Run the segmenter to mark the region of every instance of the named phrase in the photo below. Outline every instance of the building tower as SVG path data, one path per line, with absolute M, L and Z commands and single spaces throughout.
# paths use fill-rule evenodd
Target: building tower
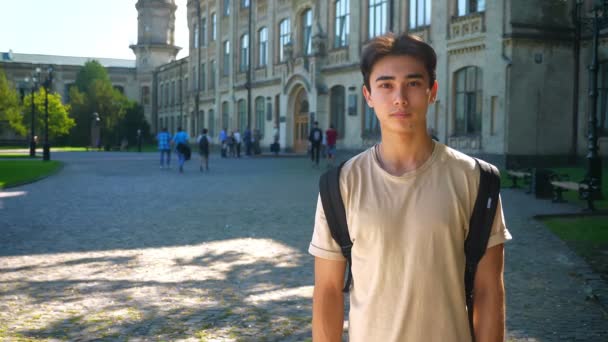
M 138 37 L 137 44 L 130 46 L 136 56 L 136 61 L 137 79 L 139 87 L 139 96 L 140 102 L 144 109 L 145 116 L 149 123 L 153 132 L 158 130 L 156 120 L 152 114 L 152 95 L 154 82 L 153 77 L 154 70 L 161 65 L 174 61 L 178 52 L 181 48 L 176 46 L 174 41 L 175 23 L 175 14 L 177 7 L 174 0 L 138 0 L 136 4 L 136 8 L 138 12 Z

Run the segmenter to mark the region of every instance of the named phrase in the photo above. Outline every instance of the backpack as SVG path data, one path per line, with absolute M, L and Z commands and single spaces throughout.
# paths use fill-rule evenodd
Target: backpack
M 480 179 L 478 193 L 469 223 L 469 232 L 464 244 L 466 258 L 464 279 L 466 303 L 469 320 L 470 331 L 474 342 L 473 325 L 473 303 L 474 299 L 473 288 L 477 265 L 485 253 L 496 211 L 500 189 L 500 174 L 496 167 L 484 161 L 474 158 L 480 168 Z M 347 262 L 346 277 L 343 293 L 349 293 L 353 281 L 351 268 L 352 264 L 351 251 L 353 244 L 349 234 L 345 210 L 340 191 L 339 181 L 340 171 L 346 162 L 342 162 L 339 166 L 329 170 L 322 175 L 319 182 L 320 194 L 323 208 L 332 237 L 340 247 Z
M 199 151 L 202 152 L 208 152 L 209 146 L 209 142 L 206 135 L 202 135 L 199 141 Z

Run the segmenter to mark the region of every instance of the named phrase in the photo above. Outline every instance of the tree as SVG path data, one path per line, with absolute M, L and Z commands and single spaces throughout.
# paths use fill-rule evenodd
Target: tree
M 22 123 L 22 118 L 20 114 L 21 110 L 18 93 L 12 85 L 8 81 L 4 72 L 0 68 L 0 133 L 2 129 L 2 122 L 8 122 L 9 126 L 18 133 L 22 135 L 26 135 L 26 130 Z
M 111 83 L 107 72 L 105 68 L 95 61 L 88 61 L 78 73 L 76 79 L 76 87 L 70 88 L 70 103 L 72 107 L 70 114 L 77 124 L 71 133 L 71 143 L 78 145 L 87 145 L 90 138 L 91 126 L 94 112 L 99 114 L 101 129 L 101 138 L 104 145 L 108 145 L 119 144 L 120 138 L 119 126 L 126 113 L 128 106 L 128 99 L 118 91 L 114 89 Z
M 135 101 L 129 101 L 126 111 L 125 115 L 120 124 L 121 136 L 127 138 L 130 145 L 137 145 L 137 130 L 141 129 L 142 139 L 148 140 L 150 133 L 150 127 L 148 123 L 145 118 L 144 111 L 143 107 Z
M 71 128 L 75 126 L 75 121 L 67 115 L 71 106 L 62 104 L 60 95 L 56 93 L 49 93 L 48 98 L 49 132 L 49 139 L 53 139 L 69 133 Z M 34 93 L 35 119 L 35 125 L 38 129 L 38 133 L 39 139 L 43 136 L 45 124 L 45 97 L 46 93 L 44 88 L 40 88 L 38 92 Z M 21 120 L 21 124 L 28 132 L 30 128 L 32 112 L 30 106 L 26 105 L 31 103 L 31 94 L 24 96 L 24 114 Z

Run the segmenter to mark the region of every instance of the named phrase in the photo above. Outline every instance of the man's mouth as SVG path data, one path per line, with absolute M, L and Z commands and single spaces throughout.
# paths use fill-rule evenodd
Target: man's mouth
M 412 113 L 404 112 L 395 112 L 391 114 L 390 113 L 390 117 L 399 118 L 410 118 L 414 115 Z

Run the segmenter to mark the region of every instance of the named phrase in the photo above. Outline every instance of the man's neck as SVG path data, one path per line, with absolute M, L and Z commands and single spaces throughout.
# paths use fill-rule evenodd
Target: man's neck
M 383 168 L 392 175 L 400 175 L 415 170 L 421 166 L 429 159 L 432 154 L 434 145 L 431 139 L 426 132 L 419 134 L 404 135 L 390 134 L 383 134 L 381 143 L 379 147 L 379 157 Z

